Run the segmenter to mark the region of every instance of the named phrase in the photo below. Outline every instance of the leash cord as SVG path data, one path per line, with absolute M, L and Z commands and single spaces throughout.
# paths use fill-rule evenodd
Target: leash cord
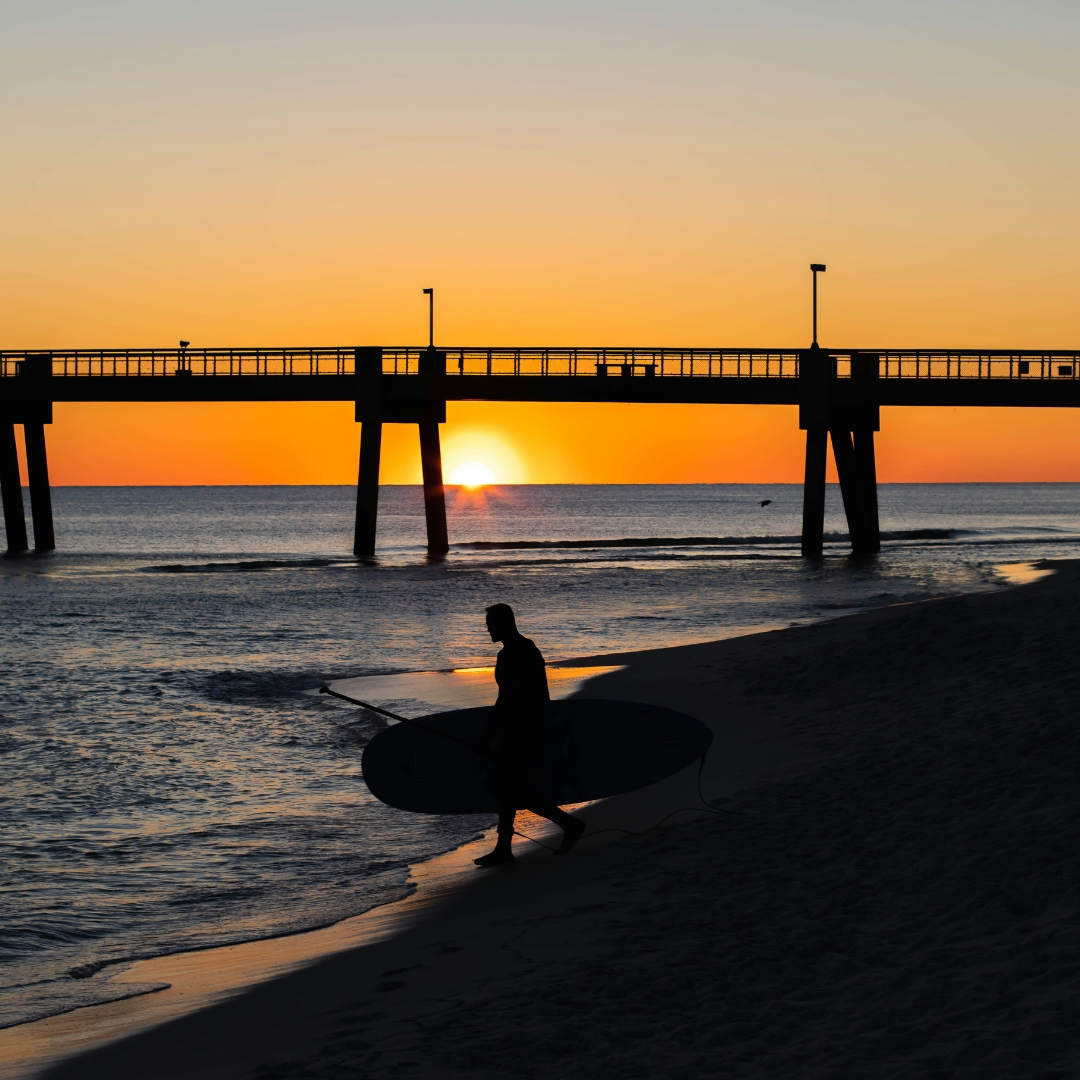
M 697 792 L 701 806 L 681 807 L 671 811 L 655 824 L 642 831 L 636 831 L 612 827 L 588 833 L 590 837 L 614 832 L 629 836 L 647 836 L 658 829 L 671 817 L 682 812 L 699 812 L 703 810 L 716 814 L 729 814 L 741 816 L 752 816 L 743 811 L 716 806 L 705 799 L 701 788 L 703 771 L 708 750 L 701 756 L 696 782 Z M 530 841 L 552 852 L 556 849 L 515 828 L 513 834 Z

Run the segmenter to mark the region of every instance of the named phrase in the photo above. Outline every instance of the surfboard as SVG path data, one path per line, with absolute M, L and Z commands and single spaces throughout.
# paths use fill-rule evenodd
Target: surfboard
M 552 802 L 562 805 L 593 800 L 631 791 L 671 776 L 700 759 L 712 742 L 712 731 L 687 714 L 652 705 L 612 700 L 571 699 L 550 703 L 547 744 L 539 789 Z M 383 730 L 368 743 L 362 755 L 362 772 L 370 792 L 387 805 L 408 811 L 433 814 L 465 814 L 497 811 L 494 761 L 460 742 L 402 723 Z M 492 712 L 491 706 L 437 713 L 418 719 L 427 727 L 473 744 L 485 729 Z

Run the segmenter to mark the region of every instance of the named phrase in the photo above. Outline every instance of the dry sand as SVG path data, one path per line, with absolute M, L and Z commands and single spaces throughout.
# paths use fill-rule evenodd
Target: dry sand
M 679 816 L 645 836 L 621 836 L 604 828 L 641 828 L 694 797 L 693 774 L 584 810 L 594 836 L 566 860 L 539 850 L 504 871 L 488 872 L 394 939 L 335 956 L 215 1006 L 63 1063 L 49 1077 L 320 1077 L 672 1077 L 1079 1077 L 1080 727 L 1077 722 L 1080 568 L 1062 563 L 1056 576 L 1009 591 L 934 601 L 735 640 L 627 656 L 628 669 L 588 684 L 589 695 L 654 701 L 692 712 L 715 728 L 705 790 L 725 811 Z

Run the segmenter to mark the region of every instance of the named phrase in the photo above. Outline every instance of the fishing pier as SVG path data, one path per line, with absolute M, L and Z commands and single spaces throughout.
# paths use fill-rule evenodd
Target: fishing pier
M 45 432 L 56 402 L 350 401 L 361 426 L 354 550 L 360 558 L 375 555 L 382 428 L 387 422 L 419 426 L 428 552 L 439 557 L 448 551 L 439 425 L 445 422 L 448 400 L 798 405 L 800 428 L 806 432 L 802 552 L 808 558 L 822 555 L 827 453 L 831 443 L 854 555 L 871 555 L 880 549 L 874 435 L 880 428 L 881 406 L 1080 407 L 1080 351 L 830 349 L 816 346 L 807 349 L 487 348 L 334 347 L 330 348 L 0 351 L 0 481 L 9 555 L 29 550 L 14 425 L 23 425 L 35 552 L 55 549 Z

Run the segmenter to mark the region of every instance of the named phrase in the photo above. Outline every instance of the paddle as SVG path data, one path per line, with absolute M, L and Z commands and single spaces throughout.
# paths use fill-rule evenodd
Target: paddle
M 335 691 L 324 685 L 319 690 L 319 694 L 327 694 L 395 720 L 415 727 L 426 732 L 464 746 L 483 756 L 491 756 L 473 743 L 424 724 L 416 720 L 404 717 L 369 703 L 348 696 Z

